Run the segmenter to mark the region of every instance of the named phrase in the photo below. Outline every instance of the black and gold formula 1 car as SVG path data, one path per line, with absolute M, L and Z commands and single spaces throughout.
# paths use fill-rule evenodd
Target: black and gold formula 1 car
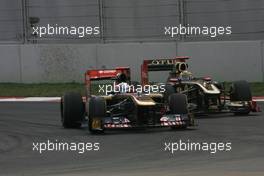
M 149 71 L 170 71 L 167 80 L 163 80 L 166 82 L 166 90 L 164 94 L 165 101 L 172 94 L 178 93 L 186 95 L 188 100 L 188 107 L 189 111 L 195 114 L 222 113 L 227 112 L 231 112 L 238 115 L 246 115 L 252 112 L 257 112 L 261 110 L 254 100 L 253 102 L 249 84 L 245 81 L 236 81 L 231 84 L 228 89 L 225 83 L 221 83 L 214 81 L 209 77 L 204 77 L 200 78 L 194 77 L 192 73 L 188 71 L 188 65 L 186 61 L 190 57 L 178 57 L 171 59 L 165 59 L 145 60 L 141 66 L 141 77 L 142 85 L 150 84 L 149 77 Z
M 188 112 L 187 99 L 186 95 L 178 93 L 171 94 L 169 97 L 169 101 L 164 102 L 164 94 L 157 92 L 139 92 L 134 90 L 126 90 L 124 91 L 120 90 L 116 91 L 116 87 L 119 85 L 126 86 L 131 86 L 130 75 L 130 69 L 127 67 L 119 67 L 114 69 L 94 70 L 90 70 L 86 72 L 85 77 L 86 93 L 85 102 L 79 93 L 68 92 L 61 99 L 61 119 L 62 125 L 66 128 L 79 128 L 83 123 L 87 123 L 91 133 L 102 132 L 107 129 L 119 129 L 138 128 L 161 127 L 171 127 L 172 129 L 183 128 L 193 125 L 193 121 L 192 114 Z

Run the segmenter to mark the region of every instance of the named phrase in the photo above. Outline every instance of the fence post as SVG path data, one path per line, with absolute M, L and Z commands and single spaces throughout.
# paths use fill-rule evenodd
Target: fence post
M 185 1 L 183 0 L 178 0 L 178 4 L 179 18 L 179 24 L 183 25 L 181 26 L 186 26 L 186 20 L 185 5 Z M 186 35 L 180 35 L 180 41 L 184 41 L 186 37 Z
M 27 5 L 27 0 L 22 0 L 22 18 L 23 22 L 22 20 L 23 28 L 23 33 L 22 37 L 23 43 L 24 44 L 28 42 L 28 20 Z
M 104 14 L 103 10 L 104 12 L 104 7 L 103 0 L 98 0 L 99 10 L 99 21 L 100 35 L 100 39 L 103 44 L 105 42 L 104 35 Z
M 262 39 L 260 44 L 261 56 L 261 64 L 262 78 L 262 82 L 264 82 L 264 42 Z

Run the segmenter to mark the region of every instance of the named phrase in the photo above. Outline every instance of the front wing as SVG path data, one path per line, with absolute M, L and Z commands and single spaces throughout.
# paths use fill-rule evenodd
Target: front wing
M 191 126 L 193 125 L 193 121 L 190 116 L 189 114 L 166 114 L 168 115 L 163 115 L 160 119 L 159 123 L 151 124 L 142 124 L 132 123 L 125 117 L 107 117 L 104 119 L 102 121 L 104 129 L 117 129 L 136 128 L 142 128 L 167 127 L 173 127 L 177 128 L 178 127 Z

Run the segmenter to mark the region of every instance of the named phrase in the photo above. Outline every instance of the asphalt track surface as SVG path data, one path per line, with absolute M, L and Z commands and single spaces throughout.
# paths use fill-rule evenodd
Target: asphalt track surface
M 196 175 L 200 176 L 211 175 L 231 175 L 238 176 L 253 175 L 264 176 L 264 112 L 255 115 L 245 116 L 234 116 L 230 114 L 213 115 L 202 117 L 196 120 L 199 125 L 188 130 L 153 129 L 149 130 L 115 131 L 108 132 L 103 135 L 91 135 L 86 127 L 79 129 L 65 129 L 60 126 L 59 103 L 4 103 L 0 103 L 0 175 L 92 175 L 113 175 L 117 176 L 136 175 L 164 175 L 168 176 L 181 175 Z M 203 142 L 232 142 L 232 151 L 219 151 L 212 155 L 207 151 L 177 151 L 173 154 L 164 150 L 164 142 L 177 142 L 180 140 L 184 141 Z M 48 140 L 52 141 L 56 140 L 66 142 L 96 142 L 100 143 L 100 151 L 87 151 L 83 154 L 79 154 L 75 151 L 46 151 L 41 154 L 37 151 L 33 151 L 33 142 L 44 142 Z M 263 102 L 261 105 L 263 110 L 264 105 Z

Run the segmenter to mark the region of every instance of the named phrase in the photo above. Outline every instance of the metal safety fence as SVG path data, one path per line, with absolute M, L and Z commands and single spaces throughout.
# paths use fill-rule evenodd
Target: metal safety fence
M 56 0 L 0 0 L 0 43 L 89 43 L 112 42 L 134 42 L 167 41 L 185 41 L 230 40 L 255 40 L 264 39 L 264 0 L 253 1 L 249 0 L 152 0 Z M 182 35 L 166 35 L 166 26 L 174 29 L 170 32 L 174 32 L 180 25 L 185 26 L 189 26 L 202 27 L 206 26 L 211 27 L 228 26 L 232 27 L 232 35 L 223 35 L 219 37 L 211 37 L 208 35 L 198 35 L 191 33 L 186 33 Z M 33 32 L 35 28 L 41 26 L 50 27 L 49 32 L 46 28 L 46 33 L 55 31 L 61 27 L 64 31 L 55 35 L 45 35 L 41 36 Z M 89 35 L 82 35 L 80 32 L 88 31 Z M 210 29 L 218 30 L 218 28 L 208 28 Z

